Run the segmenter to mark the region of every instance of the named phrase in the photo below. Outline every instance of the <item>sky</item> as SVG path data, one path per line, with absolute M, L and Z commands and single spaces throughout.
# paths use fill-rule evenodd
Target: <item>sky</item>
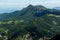
M 16 11 L 14 10 L 19 10 L 23 8 L 28 6 L 29 4 L 36 5 L 42 5 L 48 8 L 59 7 L 60 7 L 60 0 L 0 0 L 0 13 L 9 12 Z

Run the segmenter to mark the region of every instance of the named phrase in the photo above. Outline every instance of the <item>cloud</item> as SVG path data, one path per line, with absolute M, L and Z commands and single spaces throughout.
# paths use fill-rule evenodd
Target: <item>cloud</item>
M 5 7 L 21 7 L 22 8 L 28 6 L 29 4 L 38 5 L 42 5 L 50 8 L 51 7 L 60 6 L 60 0 L 0 0 L 0 7 L 4 6 Z
M 7 3 L 3 2 L 5 3 L 1 2 L 0 1 L 0 5 L 19 5 L 19 3 Z
M 0 0 L 0 10 L 2 10 L 6 11 L 3 9 L 6 9 L 10 11 L 11 9 L 15 10 L 16 9 L 21 9 L 28 6 L 29 4 L 36 5 L 42 5 L 49 8 L 58 7 L 56 6 L 60 7 L 60 0 Z M 2 11 L 2 12 L 3 12 L 4 11 Z
M 60 4 L 60 0 L 48 0 L 44 2 L 46 3 L 44 4 L 50 4 L 48 5 L 53 4 L 54 4 L 55 7 L 55 4 Z

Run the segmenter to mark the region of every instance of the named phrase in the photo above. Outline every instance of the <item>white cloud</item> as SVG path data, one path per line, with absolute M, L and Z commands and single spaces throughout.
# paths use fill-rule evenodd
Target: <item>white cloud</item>
M 12 6 L 10 7 L 15 6 L 17 6 L 24 7 L 30 4 L 37 5 L 43 5 L 47 7 L 51 7 L 60 6 L 60 0 L 0 0 L 0 6 L 6 6 L 4 5 L 8 6 Z
M 37 5 L 41 5 L 45 6 L 49 8 L 58 7 L 60 7 L 60 0 L 0 0 L 0 9 L 4 9 L 2 10 L 7 9 L 12 9 L 10 8 L 15 9 L 16 8 L 17 9 L 21 9 L 29 5 L 30 4 Z

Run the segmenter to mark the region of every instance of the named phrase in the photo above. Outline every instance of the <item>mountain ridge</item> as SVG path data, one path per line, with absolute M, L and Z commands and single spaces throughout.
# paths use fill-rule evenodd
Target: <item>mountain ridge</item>
M 18 19 L 22 19 L 29 18 L 33 18 L 40 17 L 46 14 L 53 14 L 60 15 L 60 10 L 53 9 L 49 9 L 41 5 L 33 6 L 34 5 L 29 5 L 28 7 L 21 9 L 23 10 L 15 11 L 10 13 L 0 14 L 0 20 L 9 20 L 16 19 L 14 20 Z

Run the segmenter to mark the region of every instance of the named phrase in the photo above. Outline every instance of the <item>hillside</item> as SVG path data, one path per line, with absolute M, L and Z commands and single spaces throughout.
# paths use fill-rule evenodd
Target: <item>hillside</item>
M 60 34 L 60 16 L 59 15 L 49 14 L 45 14 L 45 15 L 37 18 L 29 19 L 25 19 L 21 20 L 23 19 L 19 20 L 8 20 L 2 21 L 4 20 L 0 21 L 0 30 L 2 34 L 1 35 L 2 37 L 0 39 L 3 38 L 1 39 L 5 40 L 3 39 L 5 35 L 7 39 L 8 38 L 8 40 L 22 40 L 24 38 L 24 34 L 26 36 L 29 34 L 32 39 L 33 40 L 39 40 L 39 39 L 44 37 L 51 38 L 57 34 Z M 9 37 L 7 37 L 7 36 L 8 36 Z M 23 37 L 22 38 L 22 36 L 23 36 Z M 35 36 L 36 36 L 36 37 L 35 38 Z M 25 38 L 26 38 L 26 37 L 25 36 Z M 28 37 L 27 36 L 27 38 L 28 38 Z
M 42 40 L 42 39 L 44 40 L 47 39 L 48 40 L 49 38 L 51 38 L 57 34 L 60 34 L 60 10 L 55 10 L 55 9 L 48 9 L 47 8 L 40 5 L 34 6 L 33 5 L 30 5 L 27 7 L 19 11 L 16 11 L 11 13 L 0 14 L 0 32 L 1 34 L 0 35 L 0 39 L 3 40 L 7 38 L 7 40 L 26 40 L 27 39 L 27 40 L 30 40 L 31 39 L 31 40 L 39 40 L 40 38 L 43 38 L 41 39 Z M 45 37 L 46 37 L 46 38 Z M 48 39 L 47 39 L 48 38 Z

